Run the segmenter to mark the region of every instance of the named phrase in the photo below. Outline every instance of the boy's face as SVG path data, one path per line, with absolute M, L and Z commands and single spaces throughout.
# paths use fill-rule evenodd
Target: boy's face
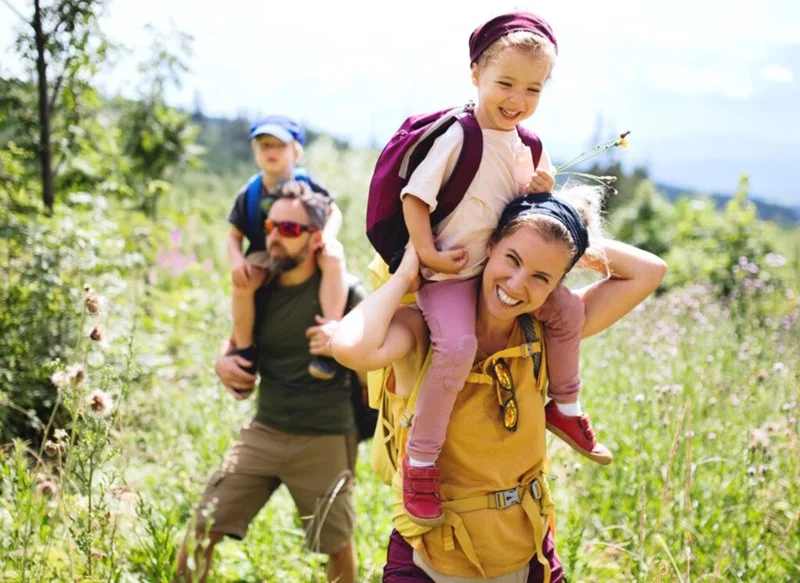
M 285 143 L 276 137 L 269 135 L 261 135 L 253 139 L 252 143 L 252 147 L 256 164 L 266 175 L 273 176 L 280 179 L 290 179 L 292 176 L 292 171 L 295 161 L 295 148 L 293 142 Z

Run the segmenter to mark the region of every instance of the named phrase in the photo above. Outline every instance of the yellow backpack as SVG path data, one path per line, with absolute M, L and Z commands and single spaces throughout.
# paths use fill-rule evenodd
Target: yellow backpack
M 420 383 L 416 381 L 400 420 L 395 420 L 385 387 L 392 373 L 390 366 L 383 369 L 367 372 L 369 407 L 378 410 L 378 417 L 371 447 L 371 463 L 376 474 L 383 483 L 391 485 L 404 451 L 410 425 L 414 412 Z M 369 266 L 373 288 L 376 289 L 391 277 L 387 266 L 377 254 Z M 525 313 L 519 318 L 527 342 L 531 346 L 539 342 L 532 317 Z M 534 363 L 534 374 L 538 379 L 541 365 L 542 355 L 541 350 L 530 353 Z M 416 303 L 415 293 L 409 293 L 402 298 L 403 305 Z M 429 350 L 420 375 L 420 379 L 430 364 L 431 352 Z

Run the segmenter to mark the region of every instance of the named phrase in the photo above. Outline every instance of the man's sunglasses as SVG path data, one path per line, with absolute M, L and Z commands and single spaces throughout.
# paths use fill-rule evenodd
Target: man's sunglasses
M 271 219 L 265 219 L 264 226 L 267 234 L 270 234 L 273 230 L 277 228 L 278 232 L 282 237 L 291 238 L 299 237 L 303 232 L 313 233 L 319 231 L 318 227 L 311 225 L 307 225 L 289 221 L 275 221 Z
M 500 403 L 500 410 L 504 427 L 510 431 L 516 431 L 519 417 L 519 408 L 513 381 L 509 367 L 504 359 L 499 359 L 493 363 L 491 369 L 497 382 L 498 390 L 498 396 Z

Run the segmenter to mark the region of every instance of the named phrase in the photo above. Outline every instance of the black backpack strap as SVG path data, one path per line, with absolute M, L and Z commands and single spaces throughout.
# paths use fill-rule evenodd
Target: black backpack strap
M 535 328 L 532 316 L 526 313 L 519 316 L 520 323 L 527 342 L 532 343 L 539 341 Z M 540 351 L 532 354 L 534 369 L 534 375 L 538 380 L 541 368 L 542 351 Z

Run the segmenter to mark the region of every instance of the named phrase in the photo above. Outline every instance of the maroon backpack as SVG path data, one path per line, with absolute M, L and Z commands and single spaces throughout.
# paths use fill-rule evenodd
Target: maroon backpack
M 455 122 L 461 123 L 464 134 L 464 142 L 452 174 L 439 191 L 437 208 L 430 217 L 432 227 L 451 213 L 460 202 L 475 177 L 481 160 L 483 146 L 481 129 L 474 115 L 474 106 L 470 103 L 465 106 L 407 118 L 382 151 L 377 161 L 370 185 L 367 207 L 367 237 L 393 273 L 398 265 L 409 237 L 403 216 L 400 194 L 413 172 L 429 152 L 435 140 L 444 133 Z M 538 166 L 542 152 L 541 142 L 535 134 L 518 125 L 517 130 L 523 143 L 531 148 L 534 164 Z

